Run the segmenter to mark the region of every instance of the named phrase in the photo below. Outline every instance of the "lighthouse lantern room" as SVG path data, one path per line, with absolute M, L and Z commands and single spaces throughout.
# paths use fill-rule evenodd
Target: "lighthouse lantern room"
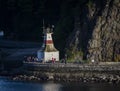
M 53 40 L 52 37 L 53 31 L 53 27 L 49 27 L 45 28 L 44 26 L 44 22 L 43 24 L 43 28 L 44 40 L 42 46 L 40 50 L 38 50 L 37 55 L 39 61 L 47 62 L 52 61 L 59 61 L 59 52 L 54 46 Z

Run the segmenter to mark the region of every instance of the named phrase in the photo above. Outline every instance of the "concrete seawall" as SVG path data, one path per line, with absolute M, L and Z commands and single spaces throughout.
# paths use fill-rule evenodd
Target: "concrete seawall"
M 120 64 L 96 64 L 98 65 L 94 64 L 78 64 L 66 63 L 68 64 L 60 63 L 54 63 L 56 64 L 48 63 L 43 64 L 41 63 L 34 63 L 30 62 L 28 63 L 24 63 L 23 69 L 24 69 L 22 73 L 23 74 L 15 75 L 17 76 L 13 77 L 13 80 L 19 80 L 36 81 L 49 81 L 47 80 L 57 81 L 74 82 L 74 81 L 77 82 L 101 82 L 116 83 L 120 83 Z
M 65 70 L 70 69 L 72 72 L 72 70 L 76 70 L 77 72 L 77 70 L 86 71 L 96 71 L 94 70 L 99 71 L 120 71 L 120 63 L 110 64 L 104 64 L 106 63 L 102 64 L 104 63 L 96 64 L 82 64 L 68 63 L 67 64 L 63 63 L 45 63 L 31 62 L 25 62 L 23 67 L 28 70 L 38 70 L 38 71 L 42 69 L 42 70 L 47 69 L 50 71 L 50 69 L 64 69 Z

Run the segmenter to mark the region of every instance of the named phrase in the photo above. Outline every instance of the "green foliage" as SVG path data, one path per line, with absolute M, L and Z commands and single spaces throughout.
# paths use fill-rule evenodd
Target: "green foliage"
M 92 61 L 88 60 L 83 60 L 83 63 L 90 63 Z
M 65 51 L 64 50 L 66 43 L 67 40 L 69 36 L 72 32 L 74 28 L 74 14 L 77 13 L 77 15 L 80 11 L 79 10 L 80 6 L 86 2 L 87 1 L 81 0 L 64 0 L 66 1 L 60 0 L 1 0 L 0 7 L 2 7 L 3 10 L 0 13 L 1 13 L 1 17 L 3 17 L 2 21 L 5 21 L 0 24 L 7 26 L 7 27 L 4 32 L 9 31 L 6 33 L 15 33 L 16 37 L 17 37 L 16 40 L 26 40 L 33 41 L 40 40 L 41 42 L 43 41 L 41 36 L 42 36 L 42 20 L 44 17 L 46 25 L 47 24 L 53 24 L 55 25 L 54 38 L 56 48 L 60 50 L 60 54 L 64 54 Z M 74 54 L 70 54 L 72 58 L 74 58 Z M 91 0 L 89 0 L 89 4 L 91 5 Z M 81 55 L 81 53 L 77 52 L 75 53 Z M 13 39 L 15 39 L 14 37 L 13 35 Z M 78 9 L 75 8 L 78 7 Z
M 73 19 L 71 12 L 72 14 L 72 12 L 67 9 L 66 9 L 62 11 L 61 16 L 61 17 L 58 22 L 55 29 L 54 34 L 55 45 L 56 44 L 55 46 L 60 50 L 61 54 L 64 54 L 64 49 L 66 44 L 66 40 L 67 40 L 69 35 L 73 30 L 73 24 L 74 26 Z
M 32 12 L 33 8 L 33 4 L 32 0 L 18 0 L 17 3 L 18 3 L 18 7 L 22 10 L 23 13 L 27 13 Z
M 117 54 L 114 59 L 115 62 L 120 62 L 120 54 Z
M 67 49 L 66 54 L 67 52 L 68 58 L 69 63 L 70 62 L 81 61 L 83 57 L 83 52 L 80 50 L 76 50 L 74 46 L 72 47 L 70 48 L 72 49 Z
M 90 10 L 93 6 L 93 0 L 89 0 L 87 4 L 87 5 Z

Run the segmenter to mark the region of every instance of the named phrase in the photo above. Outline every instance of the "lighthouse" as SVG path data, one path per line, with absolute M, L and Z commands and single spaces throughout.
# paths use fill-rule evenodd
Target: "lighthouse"
M 44 26 L 44 22 L 43 25 L 43 32 L 44 36 L 43 37 L 44 40 L 42 46 L 40 50 L 38 50 L 37 55 L 39 61 L 47 62 L 52 61 L 59 61 L 59 51 L 55 48 L 54 43 L 52 37 L 53 31 L 53 27 L 49 27 L 45 28 Z

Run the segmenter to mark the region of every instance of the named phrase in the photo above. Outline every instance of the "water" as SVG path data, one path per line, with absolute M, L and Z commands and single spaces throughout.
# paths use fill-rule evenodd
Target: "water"
M 51 82 L 41 83 L 25 82 L 21 82 L 11 81 L 6 78 L 0 77 L 0 91 L 120 91 L 120 83 L 119 85 L 115 85 L 114 83 L 114 85 L 110 84 L 102 84 L 96 83 L 98 84 L 81 83 L 55 83 Z

